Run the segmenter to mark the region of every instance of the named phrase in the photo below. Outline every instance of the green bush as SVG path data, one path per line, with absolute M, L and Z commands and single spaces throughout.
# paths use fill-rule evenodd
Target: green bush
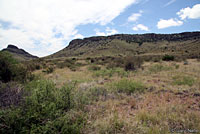
M 29 74 L 26 67 L 23 65 L 17 62 L 12 56 L 12 55 L 7 52 L 0 52 L 0 81 L 7 82 L 14 80 L 22 82 L 25 82 L 26 81 Z
M 74 89 L 74 85 L 69 85 L 62 88 L 56 88 L 55 85 L 51 82 L 43 80 L 36 80 L 38 81 L 33 81 L 29 83 L 26 87 L 26 91 L 29 96 L 25 97 L 24 102 L 21 107 L 18 107 L 4 110 L 0 109 L 0 133 L 5 133 L 9 134 L 16 133 L 36 133 L 34 134 L 43 133 L 53 134 L 56 133 L 67 133 L 69 134 L 80 133 L 81 129 L 83 126 L 85 121 L 84 116 L 82 112 L 75 109 L 75 105 L 72 90 Z
M 144 83 L 134 81 L 132 80 L 127 79 L 123 79 L 117 82 L 113 83 L 112 87 L 113 91 L 117 91 L 119 93 L 125 93 L 130 95 L 131 94 L 136 92 L 140 92 L 144 91 L 145 87 L 143 84 Z
M 174 76 L 173 79 L 173 81 L 174 79 L 173 84 L 178 85 L 185 85 L 192 86 L 193 85 L 195 81 L 194 78 L 193 78 L 189 76 L 177 75 L 178 76 Z
M 166 55 L 162 57 L 162 60 L 165 61 L 174 61 L 175 57 L 174 59 L 174 56 L 170 55 Z

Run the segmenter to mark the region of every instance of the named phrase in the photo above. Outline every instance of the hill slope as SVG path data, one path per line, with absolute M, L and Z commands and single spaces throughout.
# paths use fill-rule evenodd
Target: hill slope
M 39 57 L 35 56 L 34 56 L 30 54 L 24 50 L 23 49 L 19 49 L 19 48 L 13 45 L 8 45 L 8 47 L 7 48 L 2 50 L 2 51 L 6 51 L 12 54 L 14 58 L 15 58 L 22 61 L 27 60 L 35 59 Z
M 118 56 L 143 55 L 147 55 L 164 54 L 185 55 L 190 57 L 194 57 L 200 55 L 200 32 L 184 32 L 186 33 L 170 34 L 143 34 L 139 35 L 121 34 L 109 36 L 105 37 L 106 36 L 93 37 L 81 39 L 76 39 L 71 41 L 67 47 L 60 51 L 50 56 L 51 58 L 68 57 L 79 57 L 79 56 L 83 57 L 110 56 Z

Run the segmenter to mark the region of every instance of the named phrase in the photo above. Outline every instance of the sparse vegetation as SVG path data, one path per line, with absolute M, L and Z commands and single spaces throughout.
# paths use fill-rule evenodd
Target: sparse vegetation
M 77 134 L 123 134 L 167 134 L 179 131 L 195 130 L 198 134 L 200 131 L 200 109 L 199 105 L 200 95 L 200 63 L 195 59 L 187 59 L 198 57 L 199 53 L 199 35 L 194 37 L 183 34 L 179 34 L 163 36 L 151 34 L 139 35 L 135 36 L 129 35 L 120 35 L 105 37 L 98 37 L 84 39 L 77 41 L 82 43 L 80 48 L 76 40 L 70 46 L 53 55 L 28 61 L 20 62 L 16 60 L 8 53 L 0 52 L 0 133 L 4 134 L 19 133 L 52 134 L 56 133 Z
M 149 71 L 153 73 L 157 73 L 163 71 L 168 71 L 173 69 L 173 68 L 165 65 L 165 66 L 161 64 L 156 64 L 152 65 L 149 69 Z
M 112 86 L 112 90 L 119 93 L 125 93 L 130 95 L 131 94 L 136 92 L 140 92 L 144 91 L 145 87 L 143 83 L 134 81 L 132 80 L 127 79 L 123 79 L 117 82 L 114 82 Z
M 185 85 L 192 86 L 193 85 L 195 81 L 194 78 L 190 77 L 192 76 L 177 75 L 173 77 L 173 81 L 174 79 L 173 84 L 178 85 Z

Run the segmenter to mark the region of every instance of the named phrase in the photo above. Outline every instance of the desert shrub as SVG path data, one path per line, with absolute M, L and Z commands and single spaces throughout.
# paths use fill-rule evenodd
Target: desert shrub
M 65 61 L 62 61 L 56 64 L 58 68 L 65 68 L 66 67 L 70 68 L 70 67 L 74 66 L 75 62 L 75 60 L 65 59 Z
M 93 66 L 90 66 L 89 65 L 88 70 L 92 71 L 96 71 L 101 70 L 101 67 L 96 65 L 91 65 Z
M 46 71 L 48 74 L 52 73 L 54 70 L 54 68 L 52 67 L 48 67 Z
M 143 63 L 143 60 L 138 57 L 129 57 L 125 59 L 125 63 L 124 68 L 126 71 L 136 70 L 136 69 L 140 68 Z
M 33 71 L 38 70 L 42 68 L 40 64 L 38 63 L 34 63 L 34 61 L 29 62 L 31 61 L 27 62 L 25 62 L 27 69 L 32 72 Z
M 62 61 L 56 64 L 57 67 L 60 68 L 65 68 L 66 67 L 73 71 L 76 71 L 78 67 L 82 66 L 84 65 L 80 63 L 76 63 L 76 60 L 72 59 L 67 59 L 64 61 Z
M 154 62 L 158 62 L 162 59 L 159 57 L 153 57 L 152 60 Z
M 7 52 L 0 52 L 0 81 L 7 82 L 14 80 L 22 82 L 25 82 L 28 75 L 29 74 L 27 69 L 26 66 L 23 65 L 17 62 L 12 56 L 12 55 Z
M 145 87 L 143 83 L 134 81 L 132 80 L 127 79 L 123 79 L 119 81 L 112 84 L 112 90 L 117 92 L 120 93 L 125 93 L 130 95 L 131 94 L 136 92 L 140 92 L 144 91 Z
M 195 81 L 193 77 L 181 75 L 177 75 L 173 77 L 173 81 L 174 79 L 173 84 L 178 85 L 185 85 L 192 86 L 193 85 Z
M 93 63 L 96 61 L 93 59 L 91 59 L 90 62 Z
M 14 133 L 47 133 L 51 134 L 58 133 L 67 133 L 69 134 L 80 133 L 82 127 L 83 127 L 85 119 L 82 112 L 75 109 L 75 105 L 72 90 L 74 89 L 74 85 L 68 85 L 61 88 L 56 88 L 52 82 L 43 80 L 36 80 L 38 81 L 33 81 L 29 83 L 26 87 L 26 92 L 29 92 L 29 96 L 25 96 L 24 104 L 20 107 L 2 110 L 0 108 L 0 133 L 5 133 L 9 134 Z
M 43 69 L 43 72 L 48 74 L 53 73 L 54 69 L 54 68 L 50 66 L 51 67 L 47 67 L 44 71 Z
M 175 57 L 172 55 L 164 55 L 162 58 L 163 61 L 174 61 Z
M 163 71 L 168 71 L 173 69 L 173 68 L 169 66 L 165 66 L 161 64 L 156 64 L 152 65 L 149 69 L 149 71 L 153 73 L 157 73 Z
M 175 67 L 175 69 L 179 69 L 180 65 L 176 64 Z

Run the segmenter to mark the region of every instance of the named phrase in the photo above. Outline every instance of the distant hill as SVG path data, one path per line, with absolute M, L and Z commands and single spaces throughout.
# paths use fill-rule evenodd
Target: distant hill
M 35 59 L 39 57 L 35 56 L 34 56 L 30 54 L 24 50 L 23 49 L 19 49 L 17 46 L 13 45 L 8 45 L 7 48 L 6 48 L 1 51 L 6 51 L 12 54 L 14 58 L 15 58 L 22 61 L 27 60 Z
M 136 55 L 140 56 L 145 55 L 162 55 L 168 53 L 166 54 L 179 55 L 184 55 L 190 57 L 200 56 L 200 32 L 183 32 L 185 33 L 167 34 L 156 34 L 152 33 L 146 34 L 120 34 L 109 36 L 104 36 L 92 37 L 81 39 L 76 39 L 71 41 L 67 47 L 60 51 L 47 57 L 48 58 L 71 57 L 86 57 L 119 56 L 129 56 Z

